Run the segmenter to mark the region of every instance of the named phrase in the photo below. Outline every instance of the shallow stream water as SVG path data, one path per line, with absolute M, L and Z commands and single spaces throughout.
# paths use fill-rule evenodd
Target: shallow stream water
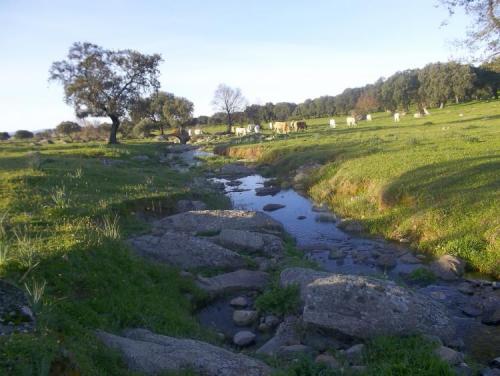
M 408 278 L 409 273 L 418 268 L 425 268 L 428 259 L 421 255 L 415 255 L 406 245 L 391 242 L 380 238 L 370 238 L 348 233 L 339 228 L 335 216 L 322 206 L 318 207 L 309 199 L 302 196 L 292 189 L 282 190 L 274 196 L 257 196 L 255 189 L 263 186 L 266 179 L 259 175 L 251 175 L 236 180 L 240 184 L 224 179 L 213 179 L 214 182 L 224 183 L 226 194 L 230 199 L 235 209 L 262 211 L 266 204 L 282 204 L 286 207 L 267 213 L 272 217 L 282 223 L 285 229 L 296 241 L 297 247 L 305 252 L 307 257 L 316 262 L 327 271 L 344 274 L 367 275 L 391 279 L 408 286 L 443 303 L 450 311 L 456 322 L 459 337 L 463 340 L 466 352 L 479 361 L 488 361 L 500 355 L 500 326 L 483 325 L 479 318 L 470 317 L 464 313 L 464 308 L 492 302 L 500 303 L 500 290 L 489 287 L 480 288 L 480 292 L 471 296 L 460 291 L 460 284 L 469 283 L 464 281 L 448 282 L 438 280 L 426 286 L 412 282 Z M 202 312 L 202 321 L 211 319 L 219 308 L 219 316 L 224 317 L 224 302 L 220 301 L 214 305 L 207 307 L 208 311 Z M 225 320 L 221 320 L 226 323 L 220 326 L 230 332 L 238 330 Z M 391 266 L 386 266 L 384 262 L 380 262 L 380 257 L 392 259 Z M 413 262 L 406 262 L 405 257 L 413 256 Z

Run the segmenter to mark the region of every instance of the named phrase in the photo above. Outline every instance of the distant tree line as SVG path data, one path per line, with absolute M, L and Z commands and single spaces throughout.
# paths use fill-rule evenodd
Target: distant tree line
M 251 104 L 243 111 L 231 114 L 233 123 L 253 122 L 257 123 L 292 119 L 322 117 L 353 114 L 363 115 L 371 112 L 387 110 L 392 111 L 408 111 L 410 107 L 422 112 L 424 108 L 443 107 L 449 102 L 458 103 L 472 100 L 498 98 L 498 91 L 500 87 L 500 58 L 477 67 L 455 62 L 429 64 L 420 69 L 411 69 L 397 72 L 386 79 L 381 78 L 374 83 L 362 87 L 345 89 L 341 94 L 334 96 L 323 96 L 313 99 L 308 99 L 298 104 L 289 102 L 269 103 L 263 105 Z M 211 116 L 201 116 L 196 119 L 197 124 L 218 124 L 225 123 L 226 113 L 218 112 Z

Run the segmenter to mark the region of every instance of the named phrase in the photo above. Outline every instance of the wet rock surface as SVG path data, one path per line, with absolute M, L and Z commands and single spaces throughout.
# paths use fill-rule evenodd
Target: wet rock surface
M 241 269 L 237 271 L 218 275 L 213 277 L 203 278 L 205 277 L 198 277 L 197 286 L 212 295 L 220 295 L 239 291 L 252 290 L 262 291 L 268 284 L 270 280 L 270 277 L 268 273 L 260 271 L 248 270 Z

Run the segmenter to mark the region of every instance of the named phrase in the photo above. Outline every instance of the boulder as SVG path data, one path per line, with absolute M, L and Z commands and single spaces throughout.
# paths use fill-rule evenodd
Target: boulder
M 180 339 L 156 334 L 144 329 L 135 329 L 126 331 L 125 336 L 118 336 L 101 331 L 97 331 L 97 337 L 107 346 L 120 352 L 129 369 L 134 372 L 138 372 L 150 375 L 155 375 L 161 373 L 180 372 L 189 370 L 197 374 L 209 376 L 239 376 L 243 375 L 256 376 L 266 376 L 271 374 L 271 368 L 262 362 L 242 354 L 235 353 L 204 342 L 188 339 Z
M 465 263 L 457 257 L 449 255 L 442 255 L 439 259 L 435 261 L 430 264 L 430 268 L 433 273 L 440 278 L 448 281 L 455 280 L 461 277 L 464 273 L 465 267 Z
M 269 340 L 256 351 L 257 354 L 260 354 L 272 356 L 276 354 L 282 346 L 296 345 L 300 343 L 300 335 L 298 330 L 299 325 L 299 321 L 295 316 L 290 316 L 285 318 L 285 319 L 279 326 L 274 337 Z
M 189 269 L 211 267 L 226 269 L 236 269 L 246 266 L 246 261 L 242 256 L 205 239 L 192 236 L 177 232 L 166 232 L 160 236 L 148 235 L 138 236 L 127 241 L 138 254 L 153 261 L 164 263 L 178 267 L 182 269 Z
M 247 251 L 253 253 L 260 252 L 268 256 L 282 255 L 284 249 L 284 245 L 282 239 L 274 235 L 242 230 L 223 229 L 220 233 L 216 241 L 222 246 L 235 250 Z
M 235 310 L 233 313 L 233 320 L 236 325 L 241 326 L 247 326 L 253 324 L 258 318 L 258 312 L 253 310 Z
M 234 298 L 230 301 L 230 305 L 234 307 L 238 307 L 240 308 L 249 306 L 248 305 L 248 300 L 246 297 L 240 296 L 235 298 Z
M 257 336 L 253 333 L 249 331 L 239 331 L 234 335 L 233 339 L 233 343 L 238 346 L 245 347 L 243 346 L 248 346 L 254 342 L 256 337 Z
M 207 209 L 207 205 L 203 202 L 202 201 L 190 200 L 179 200 L 176 205 L 176 211 L 180 213 L 184 212 L 193 211 L 203 210 Z
M 395 267 L 397 263 L 395 254 L 386 253 L 379 256 L 376 260 L 376 265 L 382 268 L 391 268 Z
M 346 349 L 343 353 L 344 355 L 351 365 L 362 365 L 363 355 L 363 354 L 365 350 L 365 345 L 363 344 L 358 344 Z
M 452 366 L 458 365 L 464 361 L 464 357 L 463 354 L 448 347 L 444 346 L 440 346 L 434 350 L 434 354 L 440 358 L 442 360 Z
M 445 341 L 451 340 L 455 335 L 455 327 L 444 306 L 440 303 L 424 295 L 398 285 L 391 281 L 353 275 L 345 275 L 331 274 L 303 268 L 290 268 L 281 272 L 280 283 L 285 286 L 297 282 L 301 288 L 301 298 L 305 304 L 303 314 L 303 321 L 306 325 L 341 333 L 354 338 L 371 338 L 381 335 L 436 334 Z
M 266 214 L 259 212 L 239 210 L 204 210 L 200 211 L 191 211 L 177 214 L 161 219 L 154 224 L 153 233 L 158 234 L 173 230 L 192 233 L 209 232 L 216 232 L 225 229 L 229 229 L 253 231 L 268 231 L 282 233 L 283 227 L 280 222 L 276 221 Z
M 242 269 L 234 272 L 227 273 L 208 278 L 199 277 L 197 283 L 198 287 L 199 287 L 212 295 L 219 295 L 234 292 L 248 290 L 255 290 L 262 291 L 268 284 L 270 280 L 270 277 L 268 273 L 260 271 L 255 271 Z
M 407 253 L 400 257 L 400 262 L 407 264 L 417 264 L 421 263 L 421 260 L 410 253 Z
M 271 203 L 264 205 L 263 210 L 263 211 L 267 211 L 270 212 L 275 211 L 281 209 L 285 207 L 285 205 L 273 203 Z

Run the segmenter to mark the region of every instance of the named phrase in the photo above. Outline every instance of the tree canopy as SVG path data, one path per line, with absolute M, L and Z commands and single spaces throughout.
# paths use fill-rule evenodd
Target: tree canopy
M 74 106 L 77 116 L 81 117 L 92 116 L 100 117 L 105 116 L 109 117 L 112 122 L 109 139 L 109 143 L 117 143 L 116 135 L 121 120 L 133 103 L 148 93 L 157 90 L 160 85 L 158 80 L 159 72 L 158 66 L 162 59 L 159 54 L 145 55 L 133 50 L 108 50 L 91 43 L 73 43 L 65 60 L 54 62 L 50 70 L 50 79 L 61 83 L 64 88 L 66 102 Z
M 60 134 L 67 136 L 71 138 L 72 134 L 82 131 L 80 125 L 75 122 L 71 121 L 64 121 L 57 125 L 56 130 L 57 133 Z

